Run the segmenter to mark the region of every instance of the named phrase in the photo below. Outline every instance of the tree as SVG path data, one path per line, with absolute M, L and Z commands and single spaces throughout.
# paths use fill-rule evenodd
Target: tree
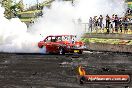
M 22 1 L 21 1 L 17 3 L 13 3 L 15 4 L 10 7 L 12 8 L 10 8 L 15 17 L 19 15 L 17 15 L 18 12 L 22 12 L 24 10 L 24 6 Z
M 17 9 L 20 9 L 18 10 L 22 12 L 24 9 L 24 7 L 23 0 L 20 0 L 18 4 L 17 2 Z
M 5 9 L 5 12 L 4 13 L 6 18 L 10 19 L 11 18 L 15 16 L 17 16 L 17 12 L 20 12 L 24 10 L 23 0 L 22 2 L 22 0 L 17 3 L 13 3 L 13 0 L 4 0 L 2 1 L 2 5 Z
M 4 13 L 6 18 L 11 18 L 11 12 L 12 14 L 10 7 L 11 9 L 12 3 L 14 1 L 10 0 L 4 0 L 2 1 L 2 5 L 5 9 L 5 12 Z

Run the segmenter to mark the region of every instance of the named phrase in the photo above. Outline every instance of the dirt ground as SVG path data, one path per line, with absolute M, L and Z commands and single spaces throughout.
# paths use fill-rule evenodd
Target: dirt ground
M 88 84 L 80 85 L 78 82 L 77 77 L 78 73 L 77 69 L 78 65 L 81 65 L 86 68 L 87 74 L 132 74 L 132 54 L 128 53 L 120 53 L 104 52 L 86 51 L 81 55 L 75 55 L 70 54 L 66 55 L 51 55 L 31 54 L 21 54 L 15 53 L 11 54 L 7 53 L 0 53 L 0 88 L 127 88 L 128 85 L 130 87 L 128 88 L 132 88 L 132 82 L 131 82 L 127 84 L 109 84 L 111 83 L 105 84 Z

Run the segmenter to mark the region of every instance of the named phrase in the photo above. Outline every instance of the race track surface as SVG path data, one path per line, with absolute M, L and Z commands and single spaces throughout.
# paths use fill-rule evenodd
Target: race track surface
M 127 88 L 126 86 L 132 87 L 132 82 L 131 82 L 127 84 L 113 84 L 107 83 L 109 84 L 104 83 L 100 84 L 87 84 L 81 85 L 78 83 L 77 74 L 78 76 L 78 71 L 77 69 L 78 65 L 82 65 L 86 70 L 88 75 L 89 74 L 130 74 L 131 77 L 132 71 L 132 54 L 124 53 L 101 52 L 90 51 L 86 51 L 81 55 L 74 55 L 70 54 L 64 55 L 51 55 L 31 54 L 24 54 L 12 53 L 14 54 L 8 53 L 0 53 L 0 88 Z

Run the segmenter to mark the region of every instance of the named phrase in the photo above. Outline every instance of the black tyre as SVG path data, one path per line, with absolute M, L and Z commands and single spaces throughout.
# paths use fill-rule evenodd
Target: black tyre
M 78 53 L 78 54 L 82 54 L 83 52 L 81 49 Z
M 86 78 L 83 76 L 82 76 L 79 81 L 81 83 L 79 84 L 84 84 L 86 82 Z
M 65 54 L 65 50 L 61 47 L 59 49 L 59 53 L 60 55 L 64 55 Z
M 40 50 L 41 55 L 42 54 L 45 54 L 46 52 L 46 47 L 44 46 L 42 46 Z

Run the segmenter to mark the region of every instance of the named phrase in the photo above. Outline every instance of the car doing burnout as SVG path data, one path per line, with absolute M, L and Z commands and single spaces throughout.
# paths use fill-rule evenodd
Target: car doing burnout
M 56 36 L 50 35 L 52 36 L 47 36 L 44 40 L 39 42 L 38 45 L 39 48 L 41 48 L 45 47 L 46 49 L 46 53 L 53 53 L 60 54 L 71 53 L 75 53 L 82 54 L 83 51 L 85 47 L 84 43 L 80 41 L 76 41 L 76 36 L 74 35 L 54 35 Z

